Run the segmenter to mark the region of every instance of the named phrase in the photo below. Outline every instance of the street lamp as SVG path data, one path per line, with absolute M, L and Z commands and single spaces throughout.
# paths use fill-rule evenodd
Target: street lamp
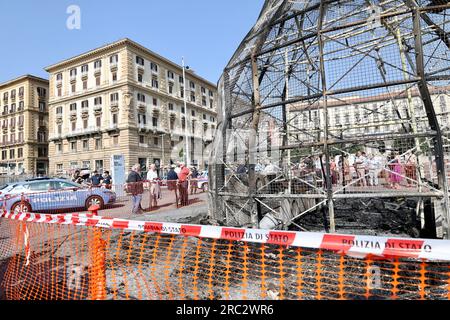
M 186 69 L 189 69 L 189 67 L 185 65 L 184 61 L 184 57 L 182 57 L 183 80 L 183 94 L 184 108 L 186 116 L 185 134 L 186 146 L 186 153 L 185 157 L 187 166 L 190 166 L 190 162 L 189 143 L 189 138 L 187 120 L 187 113 L 188 115 L 187 108 L 187 104 L 186 87 L 187 83 L 186 78 Z

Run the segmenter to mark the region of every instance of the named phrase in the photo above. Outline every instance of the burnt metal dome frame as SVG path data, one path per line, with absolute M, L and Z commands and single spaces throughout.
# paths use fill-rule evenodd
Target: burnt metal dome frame
M 369 199 L 418 198 L 417 211 L 431 219 L 438 238 L 450 238 L 449 194 L 445 159 L 449 157 L 444 140 L 449 129 L 440 125 L 432 92 L 440 90 L 447 96 L 449 91 L 446 85 L 450 79 L 450 61 L 436 56 L 450 49 L 450 3 L 439 0 L 417 1 L 413 0 L 359 1 L 331 0 L 313 1 L 266 0 L 257 22 L 245 38 L 225 69 L 219 84 L 220 99 L 217 131 L 210 161 L 210 219 L 227 225 L 259 227 L 264 216 L 260 207 L 267 207 L 270 212 L 291 210 L 296 199 L 313 199 L 327 209 L 330 233 L 336 232 L 334 205 L 340 199 Z M 407 151 L 420 157 L 426 154 L 421 149 L 425 139 L 429 145 L 426 157 L 430 158 L 431 178 L 427 181 L 422 172 L 418 174 L 416 190 L 365 192 L 336 192 L 332 185 L 330 160 L 333 154 L 332 147 L 343 144 L 370 143 L 389 139 L 399 141 L 414 140 L 415 147 Z M 336 136 L 336 129 L 331 129 L 329 112 L 335 99 L 350 99 L 349 94 L 382 91 L 392 95 L 391 88 L 401 88 L 409 106 L 413 92 L 419 97 L 426 115 L 426 130 L 417 130 L 419 120 L 412 111 L 405 117 L 410 127 L 401 133 L 393 131 L 378 135 L 355 135 L 344 138 Z M 290 153 L 302 148 L 317 148 L 323 160 L 323 183 L 321 192 L 291 194 L 292 174 L 288 173 L 289 190 L 281 194 L 262 192 L 258 182 L 257 167 L 262 117 L 275 118 L 281 132 L 279 150 L 281 166 L 290 167 Z M 349 79 L 343 80 L 355 67 L 347 67 L 333 85 L 328 78 L 337 78 L 330 69 L 331 59 L 327 61 L 323 56 L 332 54 L 329 46 L 332 42 L 339 43 L 338 50 L 375 62 L 383 81 L 359 84 L 361 74 L 354 75 L 355 85 L 334 89 L 337 82 L 352 83 Z M 314 105 L 323 119 L 318 139 L 291 143 L 290 112 L 301 104 Z M 233 133 L 242 129 L 251 131 L 243 140 L 246 183 L 240 181 L 238 169 L 229 162 L 229 151 Z M 349 43 L 347 39 L 353 39 L 370 32 L 375 46 L 367 50 L 362 47 L 363 42 Z M 293 223 L 298 213 L 297 209 L 292 220 L 274 217 L 283 222 L 277 227 L 286 228 Z M 423 202 L 430 198 L 434 206 L 433 212 L 424 213 Z M 440 65 L 438 70 L 430 70 L 428 63 L 431 59 Z M 290 81 L 296 76 L 297 86 L 292 89 L 298 94 L 289 94 L 292 86 Z M 387 46 L 397 47 L 398 55 L 383 49 Z M 230 184 L 231 180 L 244 187 L 239 190 Z M 276 208 L 267 201 L 279 201 Z M 300 77 L 313 72 L 312 76 L 306 79 Z M 300 68 L 306 62 L 311 67 Z M 300 94 L 307 87 L 308 94 Z M 344 65 L 347 58 L 340 57 Z M 318 82 L 313 87 L 311 79 Z M 317 29 L 313 29 L 316 18 Z M 313 56 L 309 51 L 317 51 Z M 287 205 L 283 210 L 283 200 Z M 381 30 L 381 35 L 374 35 Z

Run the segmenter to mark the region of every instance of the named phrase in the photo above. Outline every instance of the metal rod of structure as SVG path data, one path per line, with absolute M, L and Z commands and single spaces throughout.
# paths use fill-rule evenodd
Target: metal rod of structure
M 438 177 L 438 184 L 444 195 L 441 207 L 438 211 L 443 213 L 442 219 L 441 217 L 435 217 L 442 220 L 442 226 L 436 226 L 442 228 L 442 237 L 449 239 L 450 237 L 450 224 L 449 192 L 448 188 L 445 168 L 443 142 L 442 133 L 436 114 L 428 87 L 425 80 L 424 61 L 424 55 L 422 43 L 421 17 L 420 10 L 416 7 L 413 11 L 413 30 L 415 37 L 416 63 L 417 67 L 417 74 L 420 80 L 418 85 L 430 124 L 432 130 L 436 132 L 434 147 L 435 149 L 436 168 Z

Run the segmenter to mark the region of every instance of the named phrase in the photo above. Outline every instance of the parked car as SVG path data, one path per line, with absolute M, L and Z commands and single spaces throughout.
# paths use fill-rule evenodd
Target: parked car
M 93 205 L 97 205 L 101 208 L 116 202 L 116 195 L 113 191 L 102 188 L 88 188 L 73 182 L 66 180 L 60 179 L 42 178 L 7 184 L 0 187 L 0 207 L 5 204 L 6 210 L 17 213 L 20 212 L 43 212 L 70 209 L 76 209 L 80 208 L 87 209 Z M 22 203 L 22 194 L 24 198 Z

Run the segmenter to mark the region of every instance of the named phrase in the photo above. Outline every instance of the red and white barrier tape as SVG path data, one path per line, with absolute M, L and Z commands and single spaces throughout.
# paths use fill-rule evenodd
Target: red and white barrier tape
M 319 233 L 297 232 L 278 231 L 194 225 L 186 225 L 170 223 L 150 222 L 107 218 L 90 215 L 69 214 L 65 215 L 56 215 L 25 213 L 17 214 L 3 212 L 0 217 L 15 220 L 27 222 L 82 226 L 166 234 L 198 237 L 203 238 L 232 240 L 256 243 L 327 250 L 345 254 L 352 257 L 363 258 L 368 256 L 384 258 L 411 258 L 430 261 L 450 261 L 450 240 L 436 240 L 414 239 L 376 237 L 372 236 L 340 235 Z

